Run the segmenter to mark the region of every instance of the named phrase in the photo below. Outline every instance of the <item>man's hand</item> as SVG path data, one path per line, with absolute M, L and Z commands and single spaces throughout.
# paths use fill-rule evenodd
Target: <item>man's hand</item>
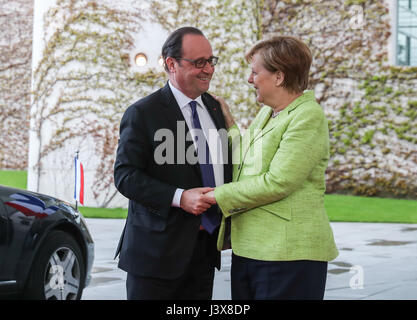
M 202 188 L 197 188 L 186 190 L 182 193 L 180 203 L 180 207 L 184 210 L 195 215 L 199 215 L 216 203 L 212 198 L 206 196 L 206 193 L 214 190 L 214 188 L 206 187 Z

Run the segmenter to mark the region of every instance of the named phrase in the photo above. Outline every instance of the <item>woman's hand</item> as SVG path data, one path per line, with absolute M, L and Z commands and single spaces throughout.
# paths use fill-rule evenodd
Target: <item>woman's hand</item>
M 208 202 L 212 204 L 217 204 L 214 194 L 214 189 L 210 191 L 205 193 L 204 196 L 204 197 L 206 200 Z
M 233 117 L 230 111 L 230 109 L 228 105 L 223 98 L 216 96 L 213 97 L 220 103 L 221 107 L 225 120 L 227 129 L 228 129 L 235 124 L 234 118 Z
M 214 188 L 206 187 L 201 188 L 195 188 L 186 190 L 182 193 L 180 201 L 180 207 L 185 211 L 191 213 L 195 215 L 199 215 L 206 210 L 216 203 L 214 196 Z M 208 197 L 208 194 L 213 195 Z

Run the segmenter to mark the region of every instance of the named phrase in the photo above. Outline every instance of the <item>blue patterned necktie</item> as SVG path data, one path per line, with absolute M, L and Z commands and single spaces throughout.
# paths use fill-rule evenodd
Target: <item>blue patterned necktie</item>
M 215 181 L 213 168 L 208 145 L 203 133 L 199 135 L 195 136 L 195 140 L 197 145 L 197 151 L 200 168 L 204 187 L 215 187 Z M 221 216 L 218 210 L 218 205 L 213 205 L 206 211 L 201 215 L 201 223 L 205 230 L 211 233 L 220 225 L 221 220 Z M 188 104 L 190 104 L 192 115 L 194 129 L 202 130 L 201 124 L 198 115 L 196 107 L 197 107 L 197 101 L 192 101 Z M 205 153 L 200 151 L 205 147 Z

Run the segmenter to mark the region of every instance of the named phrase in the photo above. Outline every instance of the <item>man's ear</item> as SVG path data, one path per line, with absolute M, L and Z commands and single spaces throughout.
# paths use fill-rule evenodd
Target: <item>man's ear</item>
M 176 67 L 176 61 L 175 59 L 171 57 L 167 57 L 165 61 L 167 67 L 170 73 L 175 73 Z
M 276 87 L 280 87 L 283 84 L 285 76 L 283 72 L 279 71 L 277 71 L 275 72 L 275 76 L 276 84 L 275 82 Z

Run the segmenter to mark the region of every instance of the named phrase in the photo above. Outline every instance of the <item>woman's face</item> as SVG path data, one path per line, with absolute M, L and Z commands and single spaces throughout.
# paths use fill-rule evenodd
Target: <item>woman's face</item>
M 270 72 L 263 66 L 263 62 L 262 58 L 258 52 L 252 57 L 251 66 L 252 70 L 248 80 L 249 83 L 253 84 L 254 88 L 256 89 L 257 99 L 258 102 L 271 106 L 276 103 L 275 98 L 277 91 L 277 87 L 282 83 L 283 79 L 280 79 L 281 73 L 279 72 Z

